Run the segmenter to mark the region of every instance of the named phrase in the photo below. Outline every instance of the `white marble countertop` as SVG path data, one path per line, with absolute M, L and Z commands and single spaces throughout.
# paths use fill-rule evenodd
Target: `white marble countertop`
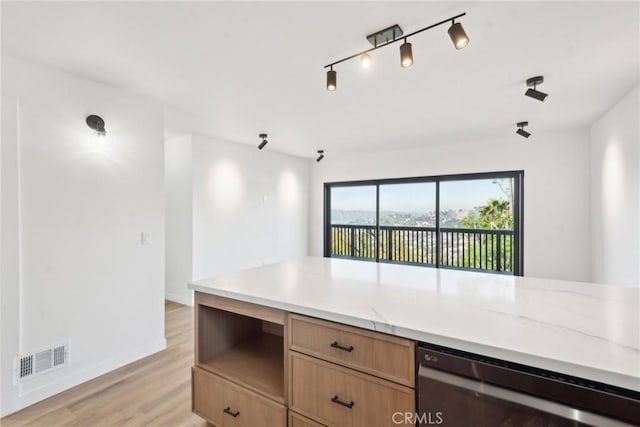
M 188 285 L 190 289 L 294 312 L 417 340 L 451 347 L 640 391 L 640 289 L 625 287 L 531 278 L 316 257 L 306 257 L 195 282 Z

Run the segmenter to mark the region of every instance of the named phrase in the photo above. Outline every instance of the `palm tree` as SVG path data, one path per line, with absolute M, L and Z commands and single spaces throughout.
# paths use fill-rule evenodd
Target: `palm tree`
M 511 227 L 512 218 L 510 210 L 510 203 L 506 200 L 501 200 L 490 198 L 487 203 L 479 208 L 479 222 L 491 229 L 503 229 Z

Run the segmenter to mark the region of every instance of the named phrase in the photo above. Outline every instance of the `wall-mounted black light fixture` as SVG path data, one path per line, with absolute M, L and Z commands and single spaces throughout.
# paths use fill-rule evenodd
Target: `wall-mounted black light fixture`
M 324 157 L 324 150 L 317 150 L 317 152 L 319 155 L 316 160 L 316 162 L 320 162 Z
M 268 135 L 265 133 L 260 133 L 259 136 L 262 140 L 258 147 L 259 150 L 261 150 L 266 146 L 268 142 L 266 138 L 267 138 Z
M 90 115 L 86 117 L 86 123 L 88 127 L 94 130 L 97 137 L 102 141 L 106 136 L 105 122 L 100 116 L 94 115 Z
M 524 122 L 518 122 L 517 125 L 518 128 L 516 132 L 519 135 L 525 138 L 529 138 L 530 135 L 532 135 L 528 132 L 524 130 L 524 127 L 528 126 L 528 122 L 526 121 L 522 121 Z
M 525 95 L 540 101 L 544 102 L 548 94 L 542 92 L 537 90 L 536 86 L 544 82 L 544 76 L 534 76 L 536 77 L 529 78 L 526 83 L 529 88 L 525 93 Z
M 461 49 L 468 45 L 469 39 L 461 23 L 454 21 L 457 19 L 466 15 L 466 13 L 460 14 L 415 31 L 407 35 L 403 35 L 403 31 L 397 24 L 374 33 L 367 36 L 367 40 L 373 45 L 373 47 L 363 51 L 323 66 L 328 69 L 326 86 L 328 91 L 335 91 L 337 87 L 337 73 L 333 68 L 333 66 L 357 57 L 361 59 L 361 64 L 364 68 L 368 68 L 371 64 L 371 59 L 369 53 L 380 48 L 402 40 L 404 41 L 400 48 L 401 66 L 405 68 L 410 67 L 413 63 L 412 45 L 406 40 L 410 37 L 422 32 L 447 23 L 451 22 L 448 33 L 456 49 Z

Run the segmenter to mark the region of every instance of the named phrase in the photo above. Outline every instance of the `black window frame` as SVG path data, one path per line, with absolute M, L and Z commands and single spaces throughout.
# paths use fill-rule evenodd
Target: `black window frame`
M 363 180 L 331 182 L 324 182 L 323 219 L 323 249 L 324 257 L 331 257 L 331 188 L 341 187 L 376 186 L 376 229 L 379 236 L 380 230 L 380 186 L 389 184 L 436 183 L 436 204 L 435 208 L 436 222 L 436 230 L 440 230 L 440 182 L 453 181 L 510 178 L 514 180 L 513 209 L 514 222 L 513 227 L 514 252 L 513 259 L 513 276 L 524 276 L 524 170 L 511 170 L 506 171 L 454 174 L 399 178 L 394 178 Z M 440 265 L 439 256 L 436 256 L 436 265 L 430 265 L 392 261 L 379 258 L 379 244 L 376 244 L 376 257 L 372 259 L 361 259 L 368 262 L 398 263 L 424 267 L 451 269 L 461 269 L 467 271 L 483 272 L 497 274 L 511 274 L 507 272 L 498 272 L 493 270 L 464 268 Z M 436 232 L 436 238 L 439 239 L 440 232 Z M 437 251 L 440 243 L 436 243 Z

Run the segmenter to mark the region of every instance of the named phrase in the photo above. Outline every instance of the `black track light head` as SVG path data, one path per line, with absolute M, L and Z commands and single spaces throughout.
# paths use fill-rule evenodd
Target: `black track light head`
M 268 142 L 266 138 L 267 138 L 268 135 L 265 133 L 261 133 L 260 135 L 259 133 L 259 138 L 263 139 L 262 140 L 258 147 L 259 150 L 261 150 L 266 146 Z
M 542 102 L 544 102 L 546 97 L 549 95 L 547 94 L 539 91 L 535 89 L 528 89 L 525 94 L 527 96 L 533 98 Z
M 337 72 L 332 69 L 332 66 L 331 68 L 327 73 L 327 80 L 326 84 L 327 90 L 331 91 L 335 91 L 337 87 Z
M 519 135 L 525 138 L 529 138 L 531 134 L 523 129 L 525 128 L 523 127 L 528 126 L 528 122 L 526 121 L 522 122 L 518 122 L 517 124 L 518 130 L 515 132 Z
M 324 150 L 319 150 L 316 152 L 320 155 L 319 156 L 316 160 L 316 162 L 320 162 L 324 157 Z
M 410 67 L 413 64 L 412 45 L 405 39 L 403 44 L 400 46 L 401 66 L 404 68 Z
M 531 88 L 525 92 L 525 95 L 534 99 L 544 102 L 548 95 L 548 94 L 542 92 L 537 90 L 537 85 L 542 84 L 544 80 L 543 76 L 536 76 L 527 80 L 527 86 Z
M 452 20 L 452 26 L 448 29 L 448 33 L 453 43 L 455 48 L 459 50 L 467 46 L 469 39 L 461 23 L 456 23 L 455 20 Z

